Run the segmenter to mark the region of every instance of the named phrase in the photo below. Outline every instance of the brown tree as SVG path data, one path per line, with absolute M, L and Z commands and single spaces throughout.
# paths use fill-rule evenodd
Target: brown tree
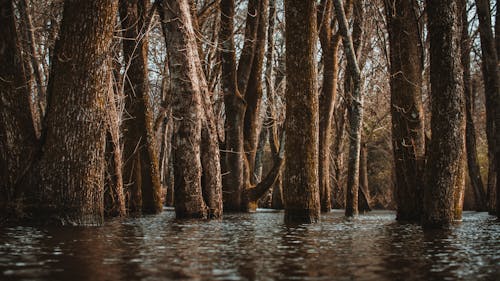
M 423 224 L 427 227 L 440 227 L 448 225 L 457 218 L 459 210 L 455 206 L 462 194 L 465 182 L 464 170 L 465 150 L 465 101 L 463 93 L 463 87 L 462 70 L 460 61 L 461 41 L 460 35 L 457 31 L 460 27 L 460 15 L 456 1 L 435 1 L 427 0 L 426 5 L 428 13 L 428 27 L 430 39 L 430 71 L 431 93 L 431 138 L 428 151 L 425 175 Z
M 349 133 L 350 137 L 349 149 L 348 172 L 346 198 L 346 208 L 345 213 L 347 217 L 357 216 L 358 212 L 359 169 L 361 138 L 361 125 L 363 117 L 363 96 L 361 90 L 361 73 L 354 47 L 352 38 L 350 34 L 347 20 L 342 1 L 338 0 L 334 0 L 334 6 L 338 21 L 340 33 L 343 38 L 343 42 L 348 64 L 347 68 L 352 84 L 352 92 L 349 98 L 350 107 L 348 113 L 350 129 Z
M 463 74 L 464 92 L 466 104 L 466 143 L 467 161 L 468 173 L 471 185 L 473 189 L 475 201 L 475 209 L 478 211 L 485 211 L 487 208 L 486 198 L 484 190 L 484 187 L 477 156 L 476 131 L 473 118 L 474 112 L 474 98 L 475 92 L 473 89 L 471 74 L 470 58 L 471 44 L 468 32 L 469 25 L 468 20 L 468 12 L 466 2 L 465 0 L 460 0 L 459 2 L 462 19 L 462 28 L 461 32 L 462 47 L 461 60 L 463 68 Z
M 285 8 L 286 30 L 285 34 L 286 42 L 286 63 L 287 75 L 286 96 L 287 100 L 285 129 L 287 133 L 285 175 L 283 188 L 285 208 L 285 222 L 314 222 L 319 220 L 320 210 L 318 179 L 318 119 L 317 72 L 315 60 L 316 52 L 316 6 L 314 0 L 285 0 Z
M 404 221 L 419 221 L 422 213 L 423 187 L 423 168 L 425 153 L 424 120 L 422 102 L 422 75 L 423 71 L 422 56 L 422 46 L 419 27 L 419 21 L 416 11 L 418 5 L 416 1 L 398 0 L 394 1 L 384 1 L 388 27 L 390 50 L 390 70 L 392 133 L 392 137 L 395 171 L 395 185 L 397 208 L 397 220 Z
M 15 18 L 12 0 L 1 0 L 0 5 L 0 37 L 3 38 L 0 42 L 0 153 L 0 213 L 5 214 L 14 211 L 14 207 L 19 195 L 19 182 L 26 174 L 35 156 L 37 140 L 32 115 L 30 109 L 30 91 L 24 79 L 24 72 L 20 50 L 18 43 L 19 39 L 16 32 Z
M 500 160 L 500 145 L 496 145 L 500 142 L 500 132 L 497 128 L 500 123 L 500 82 L 498 74 L 498 56 L 495 44 L 495 39 L 493 35 L 492 29 L 490 7 L 490 2 L 486 0 L 476 0 L 476 4 L 479 21 L 479 27 L 481 43 L 482 59 L 482 69 L 485 88 L 487 123 L 488 153 L 489 159 L 488 186 L 488 191 L 489 209 L 490 213 L 495 213 L 495 201 L 500 199 L 500 194 L 496 194 L 498 189 L 500 189 L 500 185 L 498 169 Z M 500 208 L 496 208 L 498 216 L 500 214 Z
M 207 86 L 200 62 L 197 43 L 190 10 L 190 6 L 187 0 L 180 0 L 163 3 L 162 12 L 163 24 L 167 41 L 168 63 L 171 76 L 171 91 L 176 94 L 172 96 L 172 116 L 178 120 L 176 125 L 177 130 L 174 134 L 173 144 L 174 170 L 174 191 L 176 214 L 177 218 L 195 218 L 218 217 L 222 215 L 222 186 L 219 162 L 218 145 L 213 114 Z
M 39 156 L 39 160 L 34 164 L 24 191 L 27 198 L 26 212 L 44 222 L 55 219 L 57 223 L 83 225 L 103 223 L 103 194 L 105 163 L 106 103 L 110 82 L 110 68 L 108 62 L 117 10 L 117 1 L 107 0 L 81 1 L 66 0 L 64 4 L 63 18 L 51 68 L 51 75 L 47 91 L 49 96 L 47 110 L 40 144 L 42 148 Z
M 249 0 L 245 31 L 245 39 L 238 64 L 236 62 L 234 35 L 234 21 L 235 5 L 234 0 L 223 0 L 220 2 L 221 28 L 219 34 L 219 40 L 221 48 L 222 77 L 221 81 L 224 97 L 225 115 L 225 145 L 223 167 L 226 172 L 223 179 L 224 197 L 224 210 L 229 211 L 249 211 L 254 210 L 256 206 L 255 202 L 272 186 L 279 174 L 270 173 L 258 184 L 253 174 L 258 143 L 258 133 L 260 129 L 260 122 L 259 118 L 262 95 L 261 80 L 265 46 L 268 0 Z M 276 157 L 274 165 L 279 167 L 282 163 L 280 157 Z M 272 171 L 278 170 L 273 167 Z
M 125 110 L 123 118 L 124 148 L 124 173 L 125 185 L 129 186 L 130 192 L 130 203 L 129 207 L 132 212 L 157 213 L 162 210 L 161 187 L 159 177 L 158 158 L 152 123 L 152 111 L 150 105 L 147 58 L 148 48 L 147 36 L 149 27 L 148 10 L 148 0 L 134 0 L 132 1 L 120 1 L 120 19 L 125 39 L 122 43 L 125 64 L 125 76 L 123 85 L 125 96 Z

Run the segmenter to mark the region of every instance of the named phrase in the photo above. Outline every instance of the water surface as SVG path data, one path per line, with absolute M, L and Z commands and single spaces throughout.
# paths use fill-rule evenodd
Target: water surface
M 443 231 L 424 231 L 417 225 L 403 225 L 396 223 L 394 212 L 377 211 L 361 216 L 357 221 L 344 221 L 342 211 L 336 211 L 322 216 L 321 224 L 290 226 L 283 225 L 283 212 L 262 211 L 252 214 L 240 214 L 226 215 L 223 221 L 175 221 L 173 211 L 166 211 L 159 215 L 110 221 L 102 227 L 94 228 L 12 227 L 0 229 L 0 280 L 254 280 L 500 280 L 500 224 L 495 218 L 484 213 L 465 212 L 462 224 Z

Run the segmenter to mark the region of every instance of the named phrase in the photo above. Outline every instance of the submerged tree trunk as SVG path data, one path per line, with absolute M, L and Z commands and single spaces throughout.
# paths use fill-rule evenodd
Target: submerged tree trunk
M 316 53 L 316 6 L 314 0 L 285 0 L 285 7 L 286 29 L 285 35 L 286 41 L 286 63 L 287 75 L 286 96 L 287 100 L 285 128 L 287 133 L 286 150 L 285 176 L 283 189 L 285 205 L 285 222 L 315 222 L 319 220 L 320 210 L 318 179 L 318 102 L 316 82 L 317 74 L 315 59 Z
M 422 214 L 423 186 L 423 170 L 425 147 L 423 111 L 421 89 L 423 68 L 422 63 L 422 50 L 418 20 L 415 10 L 418 4 L 414 1 L 399 0 L 395 1 L 385 1 L 385 6 L 388 24 L 390 48 L 391 97 L 392 139 L 395 168 L 395 185 L 397 209 L 397 220 L 419 222 Z
M 423 223 L 425 227 L 440 227 L 448 225 L 457 217 L 457 211 L 456 202 L 463 191 L 464 186 L 465 134 L 465 102 L 463 92 L 462 68 L 460 62 L 460 34 L 456 32 L 460 27 L 460 18 L 457 3 L 452 1 L 435 1 L 427 0 L 430 43 L 430 70 L 431 92 L 431 138 L 428 151 L 425 175 Z
M 188 0 L 178 0 L 163 6 L 163 24 L 166 30 L 167 41 L 168 63 L 172 80 L 171 85 L 173 94 L 172 101 L 172 115 L 177 121 L 177 130 L 174 134 L 173 156 L 175 161 L 174 172 L 174 191 L 176 215 L 179 218 L 195 218 L 218 217 L 222 216 L 222 185 L 215 119 L 205 78 L 202 70 Z
M 476 211 L 485 211 L 487 208 L 486 198 L 484 188 L 477 156 L 476 136 L 476 132 L 473 118 L 474 110 L 474 100 L 475 93 L 470 71 L 470 56 L 471 44 L 468 32 L 468 16 L 466 0 L 460 0 L 460 10 L 462 17 L 462 31 L 461 35 L 462 47 L 461 60 L 463 68 L 463 74 L 464 92 L 466 104 L 466 147 L 467 159 L 468 173 L 471 185 L 473 189 L 475 201 L 475 207 Z
M 319 98 L 319 110 L 320 114 L 319 121 L 319 181 L 321 208 L 321 212 L 329 212 L 332 206 L 331 202 L 330 163 L 330 150 L 332 131 L 332 123 L 334 104 L 337 89 L 338 69 L 338 50 L 341 37 L 337 34 L 333 34 L 332 26 L 333 16 L 333 6 L 331 0 L 323 0 L 319 7 L 321 23 L 319 29 L 319 35 L 322 51 L 322 58 L 324 67 L 323 76 L 323 83 Z
M 245 160 L 243 138 L 243 126 L 246 104 L 238 89 L 237 80 L 235 45 L 233 36 L 234 32 L 234 23 L 235 5 L 234 0 L 221 0 L 220 4 L 221 22 L 221 27 L 219 37 L 221 48 L 222 75 L 221 82 L 224 95 L 224 102 L 226 115 L 225 122 L 225 147 L 224 158 L 225 166 L 228 174 L 223 177 L 223 198 L 225 211 L 241 211 L 242 204 L 241 197 L 241 193 L 245 185 L 244 178 Z
M 61 224 L 88 225 L 103 224 L 103 192 L 105 168 L 106 102 L 110 83 L 109 51 L 111 46 L 117 8 L 116 1 L 109 0 L 77 1 L 67 0 L 64 4 L 64 10 L 60 33 L 56 44 L 48 90 L 49 97 L 47 110 L 41 142 L 42 148 L 40 159 L 33 168 L 30 183 L 26 187 L 26 195 L 30 195 L 27 202 L 32 204 L 27 207 L 28 213 L 41 221 L 55 220 Z
M 493 35 L 492 29 L 490 7 L 490 2 L 486 0 L 476 0 L 477 11 L 479 20 L 479 27 L 481 43 L 482 57 L 482 67 L 485 87 L 488 147 L 490 162 L 489 160 L 490 168 L 488 182 L 489 208 L 491 214 L 497 210 L 497 215 L 500 215 L 500 208 L 495 206 L 496 197 L 500 198 L 500 194 L 496 194 L 500 187 L 500 183 L 498 169 L 500 165 L 500 133 L 498 129 L 500 122 L 500 82 L 498 74 L 498 56 L 495 44 L 495 39 Z
M 149 81 L 147 61 L 148 45 L 147 39 L 148 27 L 147 14 L 148 0 L 139 0 L 125 1 L 121 0 L 120 5 L 120 17 L 123 30 L 123 52 L 126 65 L 124 88 L 125 97 L 124 130 L 124 171 L 125 183 L 130 189 L 130 208 L 132 212 L 157 213 L 162 210 L 161 187 L 159 177 L 158 158 L 153 129 L 149 92 Z
M 349 119 L 350 129 L 350 138 L 349 151 L 346 206 L 345 215 L 348 217 L 356 216 L 358 213 L 358 199 L 359 177 L 360 146 L 361 134 L 361 127 L 363 116 L 363 96 L 361 92 L 361 72 L 358 65 L 357 59 L 349 29 L 342 1 L 338 0 L 334 0 L 334 5 L 339 25 L 339 29 L 343 39 L 343 43 L 348 63 L 348 70 L 352 84 L 352 95 L 350 98 Z
M 17 210 L 15 205 L 19 195 L 19 183 L 28 170 L 35 156 L 37 140 L 30 108 L 30 92 L 24 80 L 24 71 L 16 32 L 14 11 L 12 1 L 8 0 L 0 0 L 0 7 L 0 48 L 0 152 L 0 216 L 10 215 Z

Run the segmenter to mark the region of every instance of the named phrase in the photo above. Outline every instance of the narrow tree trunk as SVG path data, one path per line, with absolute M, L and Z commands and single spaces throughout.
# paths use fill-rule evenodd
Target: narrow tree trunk
M 500 208 L 495 206 L 496 197 L 500 199 L 500 194 L 496 194 L 500 187 L 500 183 L 498 170 L 500 159 L 500 144 L 500 130 L 497 129 L 500 122 L 500 91 L 499 93 L 500 82 L 498 74 L 498 56 L 495 44 L 495 39 L 493 35 L 492 29 L 490 7 L 490 2 L 486 0 L 476 0 L 477 11 L 479 20 L 479 27 L 481 43 L 482 57 L 482 66 L 485 88 L 487 121 L 488 147 L 490 159 L 490 166 L 495 170 L 488 173 L 492 178 L 488 180 L 489 209 L 490 213 L 494 213 L 495 208 L 497 211 L 497 215 L 500 215 Z
M 460 27 L 460 16 L 456 1 L 434 1 L 428 0 L 427 5 L 430 42 L 430 70 L 431 92 L 431 138 L 428 151 L 425 175 L 424 202 L 423 224 L 427 227 L 440 227 L 448 225 L 457 217 L 457 211 L 456 203 L 460 193 L 464 189 L 465 131 L 465 102 L 463 92 L 462 68 L 460 62 L 460 34 L 456 32 Z
M 320 116 L 319 123 L 319 181 L 321 208 L 321 212 L 329 212 L 332 206 L 331 202 L 330 163 L 330 150 L 332 131 L 332 123 L 334 104 L 337 89 L 338 69 L 338 50 L 341 37 L 337 34 L 333 35 L 332 25 L 333 15 L 333 3 L 329 0 L 323 0 L 319 8 L 321 21 L 319 29 L 319 35 L 322 51 L 322 58 L 324 67 L 323 76 L 323 83 L 322 90 L 319 97 Z
M 107 110 L 106 123 L 107 127 L 106 140 L 106 174 L 104 196 L 105 208 L 104 208 L 106 216 L 115 217 L 124 216 L 126 213 L 126 205 L 123 186 L 122 159 L 122 153 L 119 127 L 120 129 L 119 114 L 116 107 L 116 97 L 113 88 L 112 77 L 110 77 L 109 89 L 107 95 L 106 106 Z M 110 69 L 112 64 L 110 63 Z
M 353 44 L 352 38 L 349 32 L 348 25 L 343 6 L 342 1 L 338 0 L 334 0 L 334 5 L 339 25 L 339 30 L 343 38 L 343 43 L 348 63 L 348 71 L 351 78 L 353 91 L 350 100 L 349 120 L 350 128 L 350 141 L 349 150 L 348 173 L 347 184 L 346 209 L 345 213 L 347 217 L 357 216 L 358 212 L 358 199 L 359 177 L 360 144 L 361 134 L 361 127 L 363 116 L 363 96 L 361 92 L 361 72 L 359 68 L 356 55 Z
M 332 208 L 345 208 L 345 198 L 344 185 L 342 181 L 343 161 L 343 151 L 344 135 L 346 127 L 345 121 L 347 107 L 343 97 L 338 96 L 336 104 L 338 104 L 337 108 L 336 106 L 334 117 L 335 117 L 335 126 L 334 137 L 331 150 L 331 156 L 333 160 L 331 164 L 332 166 L 331 170 L 333 179 L 332 184 Z
M 222 76 L 221 80 L 224 96 L 225 114 L 226 112 L 225 125 L 225 148 L 224 161 L 227 175 L 223 176 L 223 198 L 225 211 L 240 211 L 242 206 L 241 193 L 246 184 L 244 181 L 244 172 L 245 166 L 243 136 L 243 126 L 246 104 L 238 89 L 237 80 L 235 45 L 233 36 L 234 32 L 234 21 L 235 5 L 234 0 L 221 0 L 220 4 L 221 26 L 219 35 L 220 39 L 222 68 Z
M 16 203 L 19 191 L 19 182 L 27 172 L 35 156 L 37 146 L 37 140 L 30 108 L 30 92 L 26 85 L 21 55 L 16 32 L 14 9 L 10 0 L 0 0 L 0 7 L 0 48 L 0 152 L 0 216 L 9 215 L 17 210 Z
M 358 212 L 363 213 L 371 211 L 370 202 L 369 192 L 368 171 L 368 150 L 366 141 L 363 140 L 361 143 L 359 172 L 360 180 L 358 194 Z
M 158 158 L 153 129 L 149 92 L 149 81 L 147 61 L 148 45 L 147 36 L 149 21 L 147 20 L 149 0 L 122 1 L 120 3 L 120 15 L 124 37 L 123 44 L 123 51 L 126 65 L 125 66 L 126 72 L 124 84 L 125 100 L 124 127 L 124 157 L 125 163 L 124 170 L 125 184 L 131 188 L 131 202 L 130 207 L 132 212 L 155 213 L 161 212 L 162 208 L 161 193 L 161 186 L 159 178 Z
M 287 133 L 286 146 L 285 180 L 284 184 L 285 222 L 315 222 L 319 220 L 320 210 L 318 179 L 318 119 L 317 75 L 315 59 L 316 55 L 316 1 L 310 0 L 285 0 L 285 7 L 286 29 L 285 35 L 286 41 L 286 63 L 287 75 L 286 96 L 287 100 L 285 128 Z
M 471 44 L 468 32 L 468 16 L 466 0 L 459 0 L 462 18 L 462 34 L 461 32 L 462 47 L 461 60 L 463 68 L 463 74 L 464 92 L 466 104 L 466 145 L 467 159 L 468 173 L 471 185 L 473 189 L 475 201 L 475 209 L 478 211 L 485 211 L 487 206 L 483 182 L 481 177 L 480 168 L 477 157 L 476 134 L 473 117 L 474 111 L 474 99 L 475 91 L 471 81 L 470 64 L 470 52 Z
M 422 79 L 422 49 L 419 32 L 418 21 L 415 11 L 417 5 L 416 1 L 399 0 L 395 1 L 385 1 L 385 6 L 388 24 L 390 48 L 391 96 L 392 140 L 395 165 L 395 182 L 397 210 L 397 221 L 420 221 L 422 211 L 423 189 L 423 170 L 425 147 L 423 111 L 421 91 Z
M 117 9 L 116 1 L 109 0 L 77 1 L 67 0 L 64 4 L 64 10 L 60 33 L 56 44 L 48 90 L 49 97 L 42 142 L 43 147 L 40 160 L 33 168 L 30 183 L 27 187 L 32 195 L 27 201 L 33 204 L 26 209 L 35 218 L 40 218 L 40 221 L 54 220 L 61 224 L 86 225 L 103 224 L 103 192 L 105 167 L 106 102 L 110 84 L 111 70 L 108 63 Z

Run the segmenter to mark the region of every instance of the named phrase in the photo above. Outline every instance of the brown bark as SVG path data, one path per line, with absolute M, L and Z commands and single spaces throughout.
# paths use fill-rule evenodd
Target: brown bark
M 106 106 L 107 110 L 106 119 L 106 125 L 107 129 L 106 138 L 106 149 L 105 153 L 106 163 L 106 173 L 104 191 L 104 210 L 106 216 L 114 217 L 125 216 L 126 214 L 126 205 L 123 186 L 122 159 L 122 152 L 120 138 L 120 120 L 118 111 L 116 105 L 116 96 L 112 81 L 112 76 L 110 76 L 109 89 L 107 95 Z M 112 64 L 111 62 L 109 67 L 111 68 Z M 113 75 L 111 71 L 109 75 Z
M 319 35 L 322 52 L 322 57 L 324 69 L 323 74 L 323 83 L 319 98 L 319 110 L 320 114 L 319 125 L 319 181 L 321 208 L 321 212 L 329 212 L 332 206 L 331 201 L 330 164 L 330 150 L 332 131 L 332 123 L 334 104 L 337 89 L 338 71 L 338 50 L 341 38 L 338 33 L 334 34 L 332 29 L 333 13 L 333 6 L 331 0 L 323 0 L 318 8 L 320 12 L 319 17 L 321 21 L 319 29 Z
M 498 214 L 500 214 L 500 208 L 495 207 L 496 198 L 500 198 L 500 194 L 495 195 L 500 187 L 498 168 L 500 160 L 500 145 L 496 145 L 500 142 L 500 132 L 497 128 L 500 123 L 500 91 L 499 93 L 500 82 L 498 74 L 498 56 L 495 44 L 495 39 L 493 35 L 491 22 L 490 3 L 486 0 L 476 0 L 476 4 L 479 21 L 479 27 L 481 43 L 482 57 L 482 67 L 485 89 L 486 104 L 488 145 L 490 168 L 494 170 L 489 172 L 488 184 L 489 206 L 490 213 L 494 213 L 495 208 Z
M 316 6 L 314 0 L 285 0 L 285 7 L 286 29 L 285 33 L 287 54 L 286 59 L 287 78 L 286 93 L 287 102 L 285 127 L 287 132 L 285 174 L 283 189 L 285 205 L 285 222 L 298 223 L 303 222 L 307 223 L 319 221 L 320 209 L 318 179 L 318 117 L 317 74 L 315 59 L 316 53 Z
M 358 204 L 358 212 L 363 213 L 371 211 L 369 194 L 368 169 L 368 152 L 367 143 L 362 140 L 360 152 L 359 177 Z
M 34 28 L 28 2 L 27 0 L 22 0 L 18 2 L 19 11 L 22 18 L 21 22 L 23 26 L 25 36 L 24 36 L 27 47 L 27 51 L 29 58 L 29 62 L 33 71 L 34 80 L 37 91 L 37 95 L 34 99 L 36 104 L 36 109 L 40 117 L 45 114 L 46 100 L 46 90 L 43 84 L 42 72 L 40 60 L 36 48 L 36 42 L 34 32 Z
M 125 184 L 130 187 L 130 202 L 129 207 L 131 212 L 157 213 L 162 210 L 161 187 L 159 178 L 158 159 L 152 123 L 152 110 L 150 106 L 147 58 L 148 47 L 147 34 L 149 23 L 148 18 L 148 0 L 141 0 L 125 1 L 121 0 L 120 5 L 120 18 L 124 36 L 123 45 L 126 72 L 124 84 L 125 102 L 124 127 L 124 172 Z
M 111 46 L 117 8 L 117 2 L 109 0 L 79 1 L 66 0 L 64 4 L 64 10 L 60 33 L 56 44 L 48 90 L 49 98 L 41 142 L 43 146 L 39 160 L 33 168 L 26 191 L 28 205 L 27 210 L 29 214 L 41 221 L 60 224 L 89 225 L 103 224 L 103 193 L 105 166 L 106 102 L 110 84 L 109 50 Z
M 477 156 L 476 133 L 473 117 L 474 111 L 474 100 L 475 93 L 471 78 L 470 67 L 470 56 L 471 44 L 468 32 L 468 16 L 466 2 L 465 0 L 459 0 L 460 10 L 462 17 L 462 34 L 461 32 L 462 47 L 461 60 L 463 68 L 463 74 L 464 92 L 466 104 L 466 142 L 467 162 L 469 179 L 474 192 L 475 204 L 475 209 L 478 211 L 483 211 L 487 210 L 486 199 L 484 188 Z
M 360 145 L 361 133 L 361 127 L 363 116 L 363 96 L 361 92 L 361 72 L 357 62 L 357 58 L 352 39 L 350 35 L 347 21 L 342 1 L 338 0 L 333 0 L 336 13 L 339 25 L 339 31 L 343 38 L 343 43 L 348 63 L 347 69 L 349 73 L 352 84 L 352 93 L 350 99 L 349 121 L 350 127 L 350 138 L 349 151 L 348 170 L 345 214 L 348 217 L 356 216 L 358 213 L 358 200 L 359 178 Z
M 423 169 L 425 149 L 423 109 L 421 88 L 422 84 L 422 48 L 419 35 L 418 20 L 415 11 L 417 5 L 416 1 L 396 0 L 398 1 L 385 1 L 385 6 L 388 24 L 390 48 L 391 98 L 392 136 L 393 152 L 395 164 L 395 185 L 397 209 L 397 220 L 419 222 L 422 212 L 423 188 Z
M 219 35 L 221 50 L 222 74 L 221 82 L 224 95 L 224 102 L 226 115 L 225 122 L 225 137 L 224 166 L 227 170 L 228 174 L 223 177 L 223 198 L 225 211 L 241 211 L 242 204 L 241 197 L 241 193 L 246 185 L 244 181 L 244 172 L 245 166 L 243 137 L 243 124 L 246 107 L 246 103 L 243 98 L 238 89 L 237 80 L 235 45 L 233 36 L 234 32 L 234 21 L 235 5 L 234 0 L 221 0 L 220 4 L 221 22 L 221 27 Z
M 430 71 L 431 93 L 431 138 L 427 155 L 428 159 L 426 165 L 425 175 L 423 223 L 425 227 L 440 227 L 448 225 L 457 217 L 456 201 L 464 187 L 465 133 L 465 102 L 463 92 L 462 68 L 460 62 L 460 34 L 455 31 L 460 29 L 460 18 L 457 3 L 450 1 L 429 1 L 427 3 L 430 44 Z
M 343 162 L 343 151 L 344 135 L 346 127 L 345 120 L 347 108 L 346 103 L 340 95 L 337 99 L 337 105 L 334 116 L 335 118 L 335 130 L 334 137 L 331 150 L 332 154 L 333 161 L 331 164 L 332 178 L 333 176 L 332 187 L 332 200 L 333 208 L 345 208 L 345 198 L 344 185 L 342 180 Z
M 174 182 L 176 217 L 181 218 L 196 217 L 200 218 L 211 217 L 220 217 L 222 213 L 222 186 L 217 136 L 214 116 L 207 85 L 199 57 L 195 33 L 191 17 L 189 4 L 187 0 L 180 0 L 163 6 L 163 24 L 166 29 L 168 58 L 168 62 L 172 79 L 172 92 L 176 93 L 172 100 L 172 116 L 178 120 L 177 131 L 174 135 L 174 144 L 173 151 L 175 163 L 174 170 L 175 177 Z
M 253 172 L 255 165 L 255 158 L 259 139 L 261 102 L 263 93 L 262 84 L 263 62 L 264 62 L 266 42 L 266 29 L 268 20 L 267 15 L 267 11 L 269 4 L 269 0 L 259 0 L 259 6 L 257 12 L 258 19 L 257 32 L 254 52 L 254 56 L 245 94 L 245 99 L 247 103 L 247 107 L 245 112 L 244 125 L 244 148 L 250 176 L 249 180 L 252 185 L 256 185 L 257 181 Z M 249 202 L 251 204 L 255 203 Z
M 18 186 L 19 182 L 29 169 L 35 155 L 37 140 L 30 108 L 30 93 L 24 80 L 24 71 L 16 32 L 14 11 L 11 0 L 1 0 L 0 5 L 0 38 L 3 38 L 0 42 L 0 153 L 0 212 L 2 216 L 14 211 L 19 191 Z

